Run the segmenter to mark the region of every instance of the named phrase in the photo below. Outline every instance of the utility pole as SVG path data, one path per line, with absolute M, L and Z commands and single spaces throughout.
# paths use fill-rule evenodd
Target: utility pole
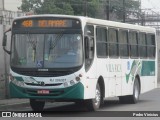
M 125 0 L 123 0 L 123 20 L 124 24 L 126 21 L 125 18 L 126 20 L 126 15 L 125 4 Z
M 106 7 L 106 19 L 109 20 L 110 20 L 110 0 L 105 1 L 107 2 Z
M 142 19 L 141 17 L 142 21 L 141 19 L 141 25 L 144 26 L 145 26 L 145 13 L 144 13 L 141 15 Z
M 7 53 L 3 51 L 4 57 L 4 74 L 5 84 L 4 82 L 5 86 L 4 84 L 5 88 L 5 98 L 8 98 L 8 76 L 7 72 L 8 74 L 7 69 Z M 5 11 L 5 5 L 4 0 L 1 0 L 2 6 L 1 5 L 2 9 L 2 22 L 3 28 L 3 32 L 5 32 L 5 29 L 6 27 L 4 23 L 6 22 L 3 20 L 5 20 L 3 15 L 3 11 Z
M 85 0 L 83 1 L 84 7 L 84 16 L 87 16 L 87 0 Z

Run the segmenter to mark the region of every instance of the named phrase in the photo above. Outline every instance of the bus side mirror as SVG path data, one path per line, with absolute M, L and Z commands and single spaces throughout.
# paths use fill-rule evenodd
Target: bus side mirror
M 2 45 L 4 48 L 7 44 L 7 35 L 5 33 L 3 36 L 3 41 Z
M 3 46 L 3 50 L 9 54 L 11 54 L 11 51 L 9 51 L 6 49 L 7 43 L 7 37 L 6 33 L 12 30 L 11 29 L 7 30 L 6 32 L 4 32 L 2 45 Z

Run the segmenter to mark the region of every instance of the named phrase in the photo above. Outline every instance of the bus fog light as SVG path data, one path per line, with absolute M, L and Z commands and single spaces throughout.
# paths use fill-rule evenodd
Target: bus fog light
M 70 85 L 74 85 L 75 84 L 74 80 L 71 80 L 70 83 Z
M 76 77 L 76 79 L 75 77 L 76 81 L 80 81 L 80 77 Z
M 64 87 L 68 87 L 68 83 L 66 81 L 64 84 Z

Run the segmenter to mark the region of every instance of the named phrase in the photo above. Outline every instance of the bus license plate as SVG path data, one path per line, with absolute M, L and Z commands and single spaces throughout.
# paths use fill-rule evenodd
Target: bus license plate
M 50 93 L 49 90 L 38 90 L 37 93 L 40 94 L 49 94 Z

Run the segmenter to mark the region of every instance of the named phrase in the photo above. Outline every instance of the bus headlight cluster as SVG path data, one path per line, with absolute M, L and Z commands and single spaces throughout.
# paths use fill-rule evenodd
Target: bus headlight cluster
M 25 82 L 21 81 L 16 80 L 14 76 L 13 77 L 11 73 L 9 76 L 9 78 L 13 84 L 14 84 L 20 87 L 24 87 L 24 83 Z
M 13 83 L 18 86 L 20 87 L 24 87 L 24 82 L 23 81 L 19 81 L 15 79 L 11 81 L 13 82 L 11 83 Z
M 82 74 L 80 74 L 74 79 L 78 82 L 81 80 Z
M 25 83 L 38 83 L 31 77 L 25 77 L 23 78 Z
M 72 86 L 81 81 L 82 74 L 79 74 L 79 75 L 75 77 L 75 80 L 71 80 L 67 82 L 63 83 L 64 87 L 67 87 Z
M 64 87 L 74 86 L 73 85 L 77 83 L 73 80 L 69 81 L 71 82 L 66 82 L 64 83 Z

